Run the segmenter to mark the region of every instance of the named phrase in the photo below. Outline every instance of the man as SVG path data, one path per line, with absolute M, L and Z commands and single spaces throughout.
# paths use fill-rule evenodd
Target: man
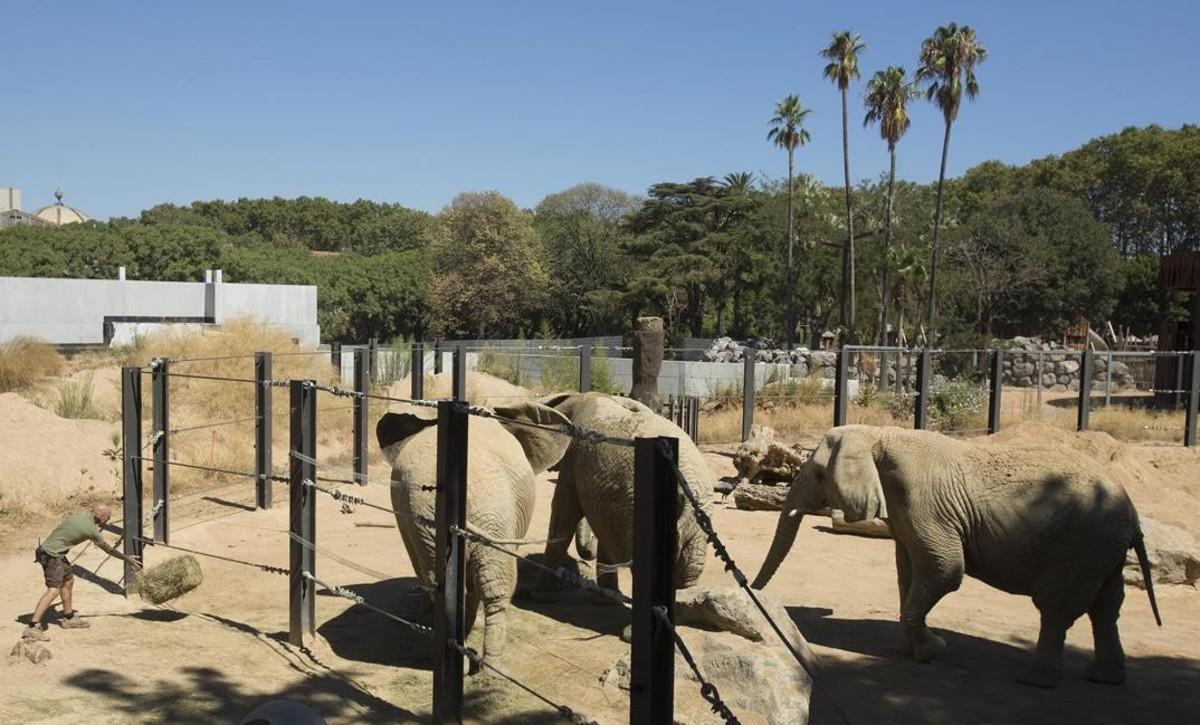
M 55 600 L 61 595 L 62 609 L 58 619 L 63 628 L 85 628 L 91 624 L 76 616 L 72 599 L 74 577 L 67 555 L 71 548 L 85 541 L 91 541 L 108 554 L 130 562 L 139 567 L 141 563 L 124 555 L 103 541 L 100 530 L 110 519 L 111 509 L 105 503 L 95 503 L 87 513 L 82 511 L 69 516 L 40 544 L 35 553 L 35 561 L 43 567 L 46 591 L 38 601 L 27 628 L 23 634 L 24 639 L 49 641 L 42 619 Z

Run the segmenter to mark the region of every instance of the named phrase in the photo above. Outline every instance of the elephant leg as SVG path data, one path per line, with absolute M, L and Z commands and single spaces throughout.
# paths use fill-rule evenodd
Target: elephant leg
M 506 621 L 507 600 L 489 601 L 484 603 L 484 655 L 490 663 L 499 665 L 504 653 L 507 632 Z
M 551 570 L 557 570 L 566 555 L 568 547 L 580 524 L 583 514 L 573 485 L 565 474 L 561 474 L 552 499 L 548 538 L 543 557 L 543 565 Z M 549 593 L 558 588 L 556 578 L 545 571 L 539 570 L 534 588 L 544 600 L 554 598 Z
M 473 629 L 476 621 L 480 602 L 478 594 L 473 587 L 468 587 L 465 594 L 465 599 L 463 616 L 464 634 L 463 639 L 465 643 Z M 478 665 L 472 661 L 468 661 L 467 675 L 472 675 L 477 674 L 479 670 Z M 486 643 L 486 621 L 485 619 L 485 645 Z
M 597 582 L 601 587 L 619 593 L 619 579 L 617 569 L 598 567 Z M 599 564 L 611 567 L 613 565 L 617 563 L 611 553 L 611 549 L 603 544 L 600 544 L 598 548 L 597 560 Z
M 921 662 L 928 662 L 940 656 L 945 650 L 945 641 L 930 631 L 926 625 L 926 616 L 942 597 L 960 587 L 964 571 L 964 561 L 960 547 L 953 551 L 932 551 L 928 549 L 915 550 L 910 547 L 907 554 L 911 564 L 911 579 L 901 607 L 900 620 L 914 657 Z
M 1120 640 L 1117 622 L 1124 597 L 1124 585 L 1122 569 L 1118 567 L 1106 580 L 1088 613 L 1092 626 L 1094 641 L 1094 658 L 1087 670 L 1087 677 L 1090 681 L 1106 684 L 1122 684 L 1125 679 L 1125 656 Z
M 1049 688 L 1056 687 L 1062 676 L 1062 657 L 1066 633 L 1076 617 L 1064 617 L 1060 612 L 1047 610 L 1041 611 L 1041 625 L 1033 663 L 1030 669 L 1018 675 L 1015 679 L 1020 683 L 1036 687 Z
M 910 588 L 912 575 L 910 562 L 906 548 L 901 542 L 895 541 L 895 552 L 899 597 L 900 610 L 902 611 Z M 901 655 L 910 656 L 914 655 L 913 646 L 908 637 L 903 636 L 897 646 L 897 650 Z

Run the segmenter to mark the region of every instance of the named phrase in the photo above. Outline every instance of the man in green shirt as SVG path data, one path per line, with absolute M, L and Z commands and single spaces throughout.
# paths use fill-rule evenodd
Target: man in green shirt
M 140 565 L 135 559 L 130 559 L 103 541 L 99 528 L 108 522 L 111 516 L 111 508 L 104 503 L 97 503 L 87 512 L 78 512 L 69 516 L 43 540 L 35 553 L 35 561 L 43 567 L 46 591 L 38 601 L 23 638 L 44 641 L 49 639 L 42 620 L 46 612 L 61 594 L 62 606 L 59 622 L 65 628 L 81 628 L 90 626 L 88 622 L 75 616 L 72 599 L 74 577 L 67 555 L 71 548 L 85 541 L 93 542 L 102 550 L 112 556 Z

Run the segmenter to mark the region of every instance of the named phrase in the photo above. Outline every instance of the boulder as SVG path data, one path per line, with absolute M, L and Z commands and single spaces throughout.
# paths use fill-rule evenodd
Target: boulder
M 1055 372 L 1060 375 L 1071 375 L 1077 373 L 1080 368 L 1080 364 L 1073 360 L 1066 360 L 1055 364 Z
M 1182 584 L 1195 585 L 1200 578 L 1200 551 L 1193 536 L 1183 529 L 1142 517 L 1140 522 L 1144 537 L 1154 584 Z M 1126 583 L 1141 588 L 1145 586 L 1135 552 L 1131 549 L 1127 554 L 1124 576 Z
M 17 659 L 23 658 L 27 659 L 34 664 L 41 664 L 52 657 L 50 650 L 43 645 L 37 642 L 20 639 L 10 652 L 10 658 Z
M 698 588 L 678 591 L 676 602 L 676 627 L 704 676 L 716 689 L 722 701 L 745 723 L 757 722 L 775 724 L 807 723 L 812 684 L 809 676 L 779 639 L 745 592 L 739 588 L 715 590 Z M 675 660 L 676 721 L 699 725 L 722 723 L 700 696 L 698 678 L 677 652 Z M 784 609 L 762 592 L 755 593 L 792 646 L 808 668 L 816 667 L 816 657 Z M 630 657 L 627 652 L 617 659 L 601 676 L 602 689 L 628 693 L 630 684 Z

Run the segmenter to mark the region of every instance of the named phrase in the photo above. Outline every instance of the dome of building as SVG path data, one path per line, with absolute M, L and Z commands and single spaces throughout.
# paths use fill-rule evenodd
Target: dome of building
M 33 213 L 34 217 L 44 222 L 55 225 L 85 222 L 91 220 L 88 216 L 79 210 L 62 203 L 63 193 L 59 188 L 55 193 L 56 203 L 42 207 Z

